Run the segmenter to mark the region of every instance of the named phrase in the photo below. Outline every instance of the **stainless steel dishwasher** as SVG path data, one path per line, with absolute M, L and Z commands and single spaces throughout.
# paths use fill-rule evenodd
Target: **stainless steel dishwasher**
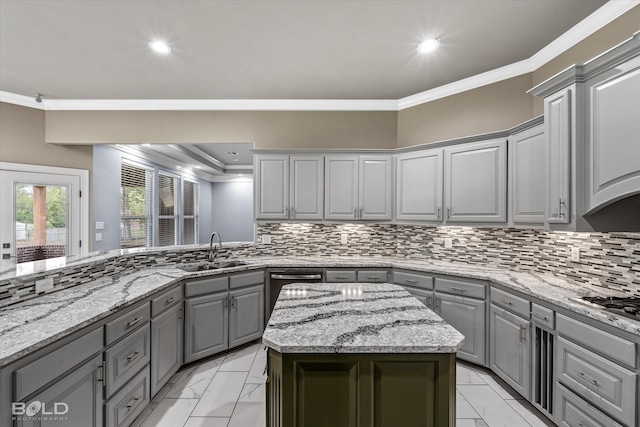
M 319 269 L 281 269 L 276 270 L 270 270 L 269 283 L 270 287 L 269 292 L 270 297 L 269 316 L 272 311 L 281 289 L 285 285 L 295 283 L 314 283 L 323 282 L 323 270 Z

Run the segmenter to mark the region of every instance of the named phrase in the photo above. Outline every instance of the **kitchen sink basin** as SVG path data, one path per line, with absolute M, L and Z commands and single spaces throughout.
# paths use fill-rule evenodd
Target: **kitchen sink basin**
M 191 264 L 181 265 L 177 267 L 187 272 L 192 272 L 214 270 L 235 267 L 246 265 L 246 263 L 241 261 L 231 260 L 233 261 L 223 261 L 211 263 L 205 263 Z

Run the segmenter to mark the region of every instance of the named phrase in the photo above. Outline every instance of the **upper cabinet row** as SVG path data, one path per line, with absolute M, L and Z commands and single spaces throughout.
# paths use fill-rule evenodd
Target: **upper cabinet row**
M 350 155 L 304 156 L 290 155 L 256 155 L 255 203 L 257 220 L 361 220 L 384 221 L 393 219 L 394 201 L 397 220 L 460 223 L 489 222 L 505 222 L 507 218 L 506 206 L 506 140 L 491 140 L 482 142 L 397 155 L 394 172 L 394 157 L 381 155 L 354 156 Z

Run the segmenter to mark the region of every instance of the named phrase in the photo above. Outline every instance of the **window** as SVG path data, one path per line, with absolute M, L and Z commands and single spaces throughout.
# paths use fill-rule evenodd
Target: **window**
M 149 168 L 123 161 L 121 167 L 121 199 L 120 203 L 121 211 L 121 248 L 130 248 L 137 247 L 152 246 L 152 210 L 151 208 L 153 196 L 153 170 Z
M 188 245 L 198 243 L 197 233 L 198 235 L 198 184 L 196 183 L 184 180 L 183 185 L 183 244 Z
M 177 222 L 178 216 L 176 188 L 177 189 L 178 178 L 165 172 L 159 172 L 158 177 L 158 246 L 170 246 L 178 244 L 178 231 Z

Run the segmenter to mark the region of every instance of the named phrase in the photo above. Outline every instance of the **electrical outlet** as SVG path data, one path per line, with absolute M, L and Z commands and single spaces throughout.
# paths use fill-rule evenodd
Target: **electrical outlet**
M 452 247 L 452 238 L 448 237 L 445 237 L 444 240 L 444 248 L 447 249 L 451 249 Z
M 53 278 L 49 277 L 41 280 L 37 280 L 35 283 L 35 294 L 39 293 L 44 292 L 53 288 L 54 282 Z
M 344 234 L 344 233 L 340 235 L 340 242 L 342 245 L 346 245 L 348 242 L 348 234 Z
M 271 244 L 272 242 L 272 236 L 270 235 L 262 235 L 261 238 L 262 244 Z
M 575 247 L 571 247 L 571 251 L 570 258 L 572 262 L 580 262 L 580 249 L 581 248 L 573 246 Z

